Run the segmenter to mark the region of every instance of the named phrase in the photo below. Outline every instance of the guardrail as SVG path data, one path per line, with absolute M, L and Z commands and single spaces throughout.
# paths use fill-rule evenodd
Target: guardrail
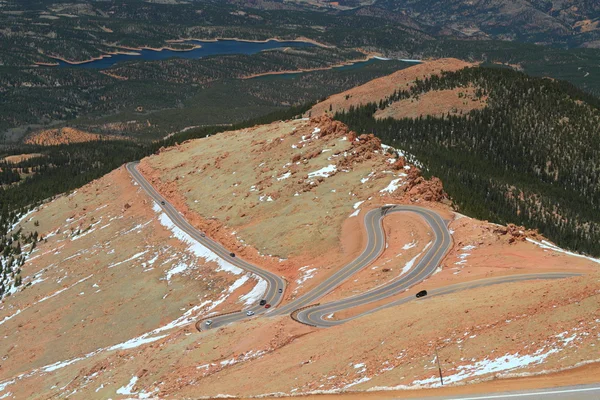
M 299 323 L 313 327 L 317 327 L 318 326 L 308 323 L 302 321 L 297 318 L 297 314 L 301 311 L 308 308 L 315 307 L 320 305 L 320 303 L 317 303 L 299 308 L 293 311 L 290 315 L 291 318 L 295 321 Z
M 204 321 L 217 318 L 220 317 L 237 313 L 240 313 L 244 310 L 235 310 L 237 311 L 233 311 L 225 313 L 213 315 L 202 319 L 198 320 L 195 325 L 196 329 L 200 332 L 202 332 L 201 326 Z

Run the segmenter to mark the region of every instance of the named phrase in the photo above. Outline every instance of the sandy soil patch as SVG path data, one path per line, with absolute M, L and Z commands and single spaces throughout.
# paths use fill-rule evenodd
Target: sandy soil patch
M 439 74 L 443 71 L 455 71 L 466 67 L 473 66 L 474 64 L 450 58 L 427 61 L 409 68 L 398 71 L 390 75 L 373 80 L 363 85 L 356 87 L 344 92 L 330 96 L 329 98 L 315 105 L 310 111 L 311 116 L 316 116 L 328 113 L 332 115 L 341 110 L 346 110 L 353 106 L 357 106 L 371 102 L 376 102 L 391 95 L 397 90 L 405 90 L 409 89 L 416 79 L 423 79 L 433 75 Z
M 103 135 L 94 134 L 77 129 L 68 127 L 45 130 L 34 133 L 27 137 L 24 141 L 27 144 L 31 144 L 47 146 L 95 141 L 102 140 L 125 140 L 125 138 L 119 136 Z
M 449 115 L 459 115 L 466 114 L 473 110 L 478 110 L 484 108 L 487 104 L 487 98 L 478 99 L 476 95 L 476 89 L 473 87 L 466 88 L 459 88 L 426 92 L 416 97 L 395 102 L 388 107 L 375 113 L 375 117 L 379 119 L 392 118 L 398 119 L 407 118 L 415 119 L 421 116 L 428 116 L 441 117 Z

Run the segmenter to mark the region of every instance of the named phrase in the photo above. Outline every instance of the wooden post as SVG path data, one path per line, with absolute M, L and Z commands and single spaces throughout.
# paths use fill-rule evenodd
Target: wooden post
M 437 345 L 435 348 L 435 353 L 438 366 L 439 375 L 440 377 L 440 381 L 442 386 L 444 385 L 443 381 L 443 377 L 441 367 L 437 350 Z

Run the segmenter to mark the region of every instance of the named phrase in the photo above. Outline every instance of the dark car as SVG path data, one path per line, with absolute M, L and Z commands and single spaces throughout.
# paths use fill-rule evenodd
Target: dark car
M 278 293 L 282 293 L 283 291 L 283 290 L 281 287 L 279 290 L 278 288 Z
M 268 303 L 267 302 L 266 300 L 261 300 L 260 303 L 261 306 L 263 306 Z
M 266 309 L 270 308 L 272 306 L 269 304 L 267 304 L 263 307 Z
M 427 291 L 426 290 L 422 290 L 420 291 L 416 294 L 417 299 L 418 298 L 419 298 L 423 297 L 427 295 Z
M 206 236 L 205 233 L 201 233 L 201 235 L 200 233 L 201 237 L 205 237 Z
M 235 253 L 231 252 L 230 255 L 231 257 L 235 257 Z
M 161 204 L 164 205 L 165 205 L 165 201 L 161 201 Z

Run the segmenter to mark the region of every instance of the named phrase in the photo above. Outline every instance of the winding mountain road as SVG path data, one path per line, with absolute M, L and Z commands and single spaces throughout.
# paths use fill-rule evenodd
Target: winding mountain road
M 126 169 L 140 186 L 162 209 L 174 224 L 200 243 L 209 249 L 221 258 L 233 265 L 258 276 L 266 281 L 268 286 L 263 298 L 276 307 L 281 301 L 285 292 L 286 283 L 282 278 L 270 272 L 260 268 L 238 257 L 233 257 L 229 254 L 232 252 L 210 239 L 187 222 L 179 212 L 162 196 L 154 188 L 136 168 L 139 162 L 126 163 Z M 267 310 L 257 304 L 240 312 L 232 313 L 222 317 L 214 319 L 214 323 L 209 328 L 213 328 L 246 318 L 246 312 L 250 310 L 257 314 L 263 313 Z
M 397 295 L 421 282 L 436 271 L 452 245 L 452 240 L 445 221 L 435 211 L 417 206 L 401 205 L 391 205 L 371 210 L 364 217 L 367 240 L 366 248 L 355 260 L 337 271 L 306 294 L 279 308 L 275 308 L 282 300 L 285 293 L 286 284 L 282 278 L 268 271 L 264 270 L 237 257 L 232 257 L 229 250 L 208 238 L 186 221 L 183 217 L 143 176 L 137 169 L 138 161 L 126 165 L 127 170 L 146 193 L 154 199 L 174 224 L 226 261 L 265 280 L 269 284 L 263 298 L 274 308 L 266 309 L 258 304 L 245 310 L 211 318 L 211 325 L 199 321 L 196 326 L 199 330 L 212 329 L 248 318 L 246 312 L 250 310 L 257 314 L 265 314 L 272 316 L 295 314 L 295 319 L 303 323 L 318 327 L 330 327 L 390 307 L 416 300 L 414 296 L 407 296 L 373 308 L 344 319 L 330 319 L 325 316 L 367 304 L 381 301 Z M 434 236 L 425 253 L 411 270 L 399 277 L 364 293 L 324 304 L 314 304 L 319 300 L 361 270 L 376 261 L 386 247 L 385 235 L 382 226 L 382 221 L 387 215 L 400 212 L 409 212 L 420 216 L 429 226 Z M 538 274 L 517 275 L 491 278 L 457 284 L 441 288 L 430 290 L 427 297 L 417 300 L 421 301 L 433 297 L 479 287 L 503 283 L 540 279 L 557 279 L 580 275 L 569 273 L 542 273 Z
M 333 290 L 356 273 L 375 261 L 385 249 L 386 244 L 384 232 L 381 223 L 384 217 L 393 213 L 404 212 L 409 212 L 419 215 L 428 224 L 434 235 L 434 239 L 430 244 L 426 252 L 412 269 L 404 276 L 359 295 L 351 297 L 331 303 L 304 310 L 298 313 L 298 320 L 311 325 L 320 326 L 330 325 L 329 323 L 319 318 L 304 318 L 309 315 L 315 315 L 315 310 L 322 314 L 340 310 L 381 300 L 401 292 L 426 278 L 435 272 L 445 255 L 452 245 L 452 239 L 444 221 L 440 215 L 428 209 L 415 206 L 394 205 L 375 209 L 368 212 L 364 218 L 367 237 L 367 244 L 360 256 L 328 278 L 306 294 L 274 311 L 271 315 L 281 315 L 290 313 L 315 302 Z

